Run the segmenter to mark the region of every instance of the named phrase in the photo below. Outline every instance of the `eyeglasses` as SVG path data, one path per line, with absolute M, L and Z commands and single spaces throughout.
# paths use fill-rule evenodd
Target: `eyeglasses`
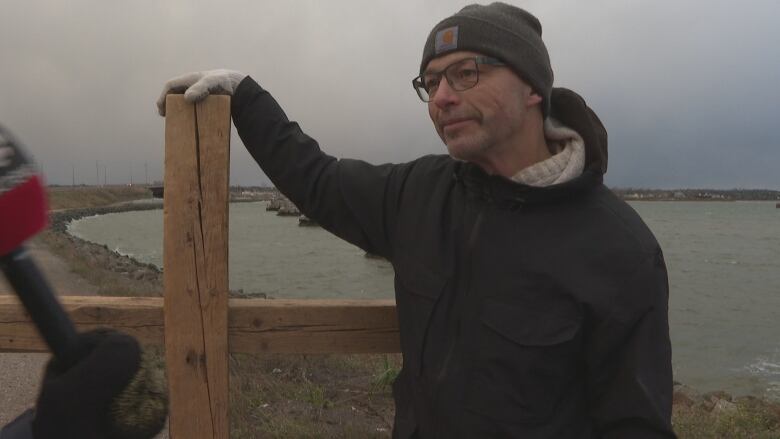
M 441 71 L 437 72 L 425 72 L 412 80 L 412 84 L 417 94 L 423 102 L 429 102 L 436 92 L 440 83 L 442 76 L 446 78 L 448 84 L 453 90 L 462 91 L 472 88 L 478 83 L 479 77 L 479 70 L 478 65 L 483 64 L 498 66 L 507 65 L 499 60 L 494 58 L 482 56 L 467 58 L 454 62 Z

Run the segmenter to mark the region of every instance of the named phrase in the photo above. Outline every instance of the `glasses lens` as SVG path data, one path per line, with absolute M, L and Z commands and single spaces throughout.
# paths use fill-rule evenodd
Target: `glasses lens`
M 422 77 L 418 77 L 413 80 L 413 86 L 416 92 L 420 99 L 424 102 L 429 102 L 430 98 L 428 91 L 424 85 Z
M 479 75 L 477 64 L 475 58 L 467 58 L 448 67 L 445 73 L 449 82 L 455 90 L 462 91 L 473 87 L 477 84 Z

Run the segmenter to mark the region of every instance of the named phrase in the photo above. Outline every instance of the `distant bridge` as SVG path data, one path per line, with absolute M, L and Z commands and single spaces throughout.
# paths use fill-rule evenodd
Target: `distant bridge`
M 151 191 L 154 198 L 163 198 L 164 196 L 164 186 L 150 186 L 149 189 Z

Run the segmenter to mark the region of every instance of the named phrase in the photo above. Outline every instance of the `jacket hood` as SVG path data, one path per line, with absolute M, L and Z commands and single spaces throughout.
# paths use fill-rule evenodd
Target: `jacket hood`
M 459 162 L 454 175 L 456 179 L 464 183 L 470 193 L 489 202 L 514 208 L 520 205 L 552 202 L 572 196 L 591 189 L 602 182 L 607 168 L 607 132 L 597 115 L 587 105 L 581 96 L 569 89 L 556 87 L 552 89 L 551 116 L 575 131 L 583 138 L 585 145 L 585 163 L 583 172 L 579 177 L 567 182 L 544 187 L 535 187 L 513 182 L 502 176 L 488 175 L 476 164 L 465 162 Z
M 589 108 L 582 97 L 570 89 L 556 87 L 552 89 L 551 108 L 551 116 L 558 120 L 564 125 L 579 133 L 585 143 L 585 170 L 592 170 L 602 175 L 606 173 L 608 160 L 607 143 L 607 131 L 600 120 L 593 110 Z

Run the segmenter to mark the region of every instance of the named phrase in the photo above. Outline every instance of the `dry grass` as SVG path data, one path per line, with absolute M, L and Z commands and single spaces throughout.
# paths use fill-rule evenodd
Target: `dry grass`
M 389 438 L 392 430 L 393 402 L 389 383 L 382 381 L 389 366 L 397 371 L 400 366 L 400 355 L 263 355 L 233 354 L 231 358 L 231 438 L 248 438 Z
M 151 192 L 144 186 L 117 186 L 95 187 L 88 186 L 66 187 L 47 187 L 50 209 L 55 210 L 106 206 L 111 204 L 133 200 L 151 198 Z
M 45 244 L 50 251 L 67 263 L 71 271 L 97 287 L 97 294 L 107 296 L 133 296 L 158 297 L 162 295 L 162 287 L 161 276 L 156 279 L 136 279 L 125 274 L 110 269 L 111 263 L 107 259 L 119 257 L 106 248 L 91 244 L 83 244 L 89 245 L 94 249 L 90 252 L 86 252 L 74 245 L 71 238 L 63 234 L 47 230 L 40 234 L 36 239 Z
M 673 425 L 679 439 L 780 439 L 780 406 L 776 405 L 754 398 L 742 398 L 735 401 L 732 409 L 724 411 L 712 410 L 699 406 L 675 405 L 673 409 Z

